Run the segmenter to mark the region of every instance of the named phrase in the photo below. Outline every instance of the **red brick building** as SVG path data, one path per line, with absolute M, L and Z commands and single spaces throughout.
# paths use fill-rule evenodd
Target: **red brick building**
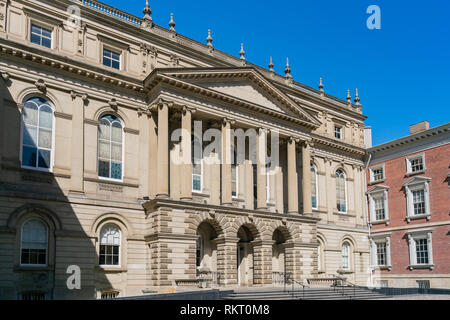
M 450 288 L 450 123 L 430 129 L 427 121 L 410 127 L 411 135 L 368 149 L 367 192 L 368 212 L 371 230 L 370 236 L 371 244 L 371 261 L 374 282 L 382 286 L 397 287 L 415 287 Z

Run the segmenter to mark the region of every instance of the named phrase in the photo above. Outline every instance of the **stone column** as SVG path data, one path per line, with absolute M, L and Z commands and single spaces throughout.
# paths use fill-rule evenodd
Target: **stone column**
M 72 110 L 72 124 L 71 147 L 71 170 L 70 193 L 80 194 L 84 194 L 84 114 L 85 104 L 87 100 L 87 95 L 85 94 L 72 91 L 71 96 L 73 101 Z
M 158 104 L 158 134 L 157 157 L 157 192 L 156 197 L 169 197 L 169 124 L 168 120 L 169 112 L 169 106 L 167 102 L 162 102 Z
M 302 185 L 303 191 L 302 189 L 303 203 L 303 214 L 308 214 L 312 213 L 312 205 L 311 182 L 311 171 L 310 142 L 305 141 L 302 146 Z
M 266 139 L 267 131 L 266 129 L 260 128 L 258 133 L 257 150 L 257 175 L 256 173 L 257 179 L 257 209 L 263 209 L 261 210 L 267 209 L 267 183 L 266 160 L 266 153 L 267 143 Z
M 192 132 L 192 112 L 194 111 L 187 107 L 183 107 L 182 114 L 182 157 L 183 161 L 182 168 L 181 191 L 181 200 L 187 200 L 192 199 L 192 151 L 193 153 L 192 146 L 191 136 Z
M 222 171 L 222 179 L 221 183 L 222 187 L 222 204 L 232 204 L 231 176 L 231 121 L 227 119 L 223 119 L 222 124 L 222 165 L 221 163 Z
M 216 240 L 217 246 L 217 269 L 220 274 L 221 280 L 219 285 L 223 286 L 237 285 L 237 246 L 238 238 L 220 238 Z
M 2 164 L 3 152 L 4 139 L 5 141 L 7 135 L 4 131 L 6 126 L 5 127 L 4 120 L 5 119 L 4 112 L 4 100 L 7 80 L 9 76 L 6 74 L 1 73 L 3 74 L 0 74 L 0 173 L 2 170 Z
M 298 213 L 298 187 L 296 159 L 296 139 L 290 138 L 288 141 L 288 147 L 287 145 L 288 153 L 288 209 L 288 213 Z
M 263 285 L 268 284 L 272 284 L 272 249 L 273 241 L 262 241 L 258 242 L 253 242 L 254 264 L 254 274 L 253 276 L 254 284 L 258 284 Z

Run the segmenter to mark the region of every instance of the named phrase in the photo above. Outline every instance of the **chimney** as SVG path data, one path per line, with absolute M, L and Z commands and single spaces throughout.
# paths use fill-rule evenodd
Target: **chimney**
M 429 130 L 429 122 L 427 121 L 423 121 L 421 122 L 410 126 L 410 135 L 415 135 L 413 134 L 419 133 L 424 131 Z

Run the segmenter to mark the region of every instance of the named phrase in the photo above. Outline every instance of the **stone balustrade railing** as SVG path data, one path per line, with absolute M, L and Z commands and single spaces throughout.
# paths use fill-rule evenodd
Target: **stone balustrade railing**
M 103 3 L 99 1 L 91 0 L 78 0 L 79 3 L 84 6 L 97 11 L 101 13 L 112 17 L 126 22 L 136 26 L 140 26 L 143 20 L 140 18 L 113 7 Z

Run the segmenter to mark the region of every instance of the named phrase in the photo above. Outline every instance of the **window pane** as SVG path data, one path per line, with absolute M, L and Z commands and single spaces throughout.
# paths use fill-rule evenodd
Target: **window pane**
M 114 60 L 120 61 L 120 54 L 113 52 L 111 52 L 111 58 Z
M 41 33 L 41 28 L 37 26 L 33 25 L 31 27 L 32 33 L 34 33 L 40 35 Z
M 113 59 L 111 66 L 111 67 L 116 69 L 120 69 L 120 63 L 118 61 L 114 61 Z
M 39 132 L 39 148 L 42 148 L 51 149 L 52 145 L 52 131 L 50 130 L 44 129 L 40 129 Z
M 116 179 L 121 180 L 122 178 L 122 164 L 120 163 L 115 163 L 113 162 L 111 166 L 111 177 L 112 179 Z
M 49 169 L 51 164 L 51 152 L 47 150 L 39 150 L 39 157 L 38 166 L 41 168 Z
M 51 48 L 51 39 L 46 38 L 42 38 L 42 46 L 49 48 Z
M 120 143 L 122 143 L 122 125 L 116 122 L 112 124 L 112 141 Z
M 24 121 L 26 124 L 30 124 L 36 126 L 37 126 L 38 118 L 38 110 L 37 106 L 33 103 L 32 102 L 28 102 L 25 104 L 24 111 Z
M 51 30 L 46 29 L 42 28 L 42 35 L 47 38 L 51 38 L 51 34 L 52 34 Z
M 23 131 L 23 144 L 26 145 L 36 147 L 37 145 L 37 129 L 36 127 L 26 126 L 25 124 Z
M 110 162 L 108 161 L 99 160 L 99 175 L 100 177 L 109 178 L 110 176 L 109 172 L 110 166 Z
M 35 34 L 31 34 L 31 41 L 32 43 L 40 45 L 41 43 L 40 41 L 41 37 Z
M 104 57 L 103 60 L 103 64 L 106 66 L 110 67 L 111 65 L 111 60 L 108 58 Z
M 39 111 L 39 126 L 44 128 L 51 129 L 52 129 L 52 125 L 53 111 L 50 107 L 46 106 L 42 106 Z
M 201 191 L 201 177 L 197 175 L 193 175 L 193 190 L 197 191 Z
M 122 161 L 122 146 L 119 144 L 112 144 L 112 160 L 119 161 L 119 162 Z
M 109 142 L 107 142 L 100 140 L 99 143 L 99 157 L 106 160 L 106 159 L 110 159 L 111 155 L 110 151 L 110 147 L 111 147 Z
M 36 167 L 37 155 L 37 149 L 32 147 L 24 146 L 23 145 L 22 154 L 22 165 L 25 166 L 32 167 Z
M 110 130 L 111 130 L 109 122 L 106 120 L 100 120 L 99 131 L 99 137 L 100 139 L 109 140 L 111 135 Z

